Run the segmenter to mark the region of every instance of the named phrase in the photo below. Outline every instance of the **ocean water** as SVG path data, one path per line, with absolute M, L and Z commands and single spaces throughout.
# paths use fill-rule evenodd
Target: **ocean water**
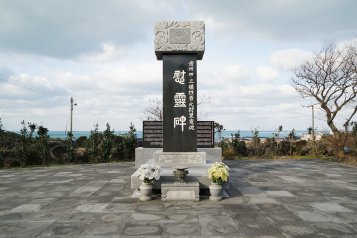
M 259 131 L 258 137 L 261 138 L 271 138 L 275 136 L 272 134 L 276 132 L 273 130 L 269 130 L 265 131 Z M 252 135 L 252 131 L 240 131 L 239 130 L 240 136 L 240 138 L 252 138 L 253 134 Z M 239 131 L 237 131 L 225 131 L 222 133 L 222 137 L 227 138 L 231 138 L 233 133 L 233 135 Z M 279 134 L 279 138 L 285 138 L 289 136 L 289 133 L 292 131 L 281 131 Z M 309 133 L 305 130 L 300 130 L 302 131 L 295 131 L 295 135 L 298 137 L 300 137 L 304 134 L 305 134 Z M 217 137 L 217 132 L 215 136 Z
M 49 131 L 49 136 L 52 138 L 57 138 L 62 139 L 66 138 L 66 132 L 64 131 Z M 269 138 L 273 137 L 273 135 L 274 131 L 266 130 L 268 131 L 260 131 L 259 133 L 259 137 L 262 138 Z M 87 138 L 90 134 L 90 131 L 73 131 L 73 134 L 75 138 L 77 138 L 81 136 L 87 136 Z M 233 133 L 233 135 L 238 132 L 237 130 L 233 131 L 234 130 L 228 130 L 230 131 L 226 131 L 222 132 L 222 137 L 225 138 L 231 138 Z M 252 132 L 250 131 L 240 131 L 240 137 L 243 138 L 247 139 L 252 138 Z M 285 138 L 289 136 L 290 131 L 283 131 L 279 133 L 279 138 Z M 307 131 L 295 131 L 296 136 L 300 137 L 304 134 L 307 134 Z M 119 135 L 123 135 L 127 133 L 129 131 L 115 131 L 114 134 Z M 141 130 L 136 132 L 137 138 L 142 138 L 143 134 Z M 218 135 L 216 132 L 215 137 L 216 141 L 218 139 Z
M 67 135 L 65 131 L 49 131 L 48 133 L 50 137 L 50 138 L 54 138 L 65 139 Z M 90 134 L 90 131 L 73 131 L 73 135 L 75 138 L 79 138 L 81 136 L 87 136 L 87 138 Z M 123 135 L 127 133 L 129 131 L 114 131 L 114 134 L 117 135 Z M 141 131 L 138 131 L 136 132 L 137 138 L 142 138 L 142 132 Z M 139 137 L 140 135 L 141 137 Z

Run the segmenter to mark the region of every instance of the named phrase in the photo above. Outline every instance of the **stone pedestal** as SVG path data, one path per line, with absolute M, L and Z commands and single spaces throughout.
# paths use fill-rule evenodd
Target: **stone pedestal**
M 189 182 L 185 183 L 162 183 L 161 186 L 161 200 L 166 201 L 199 201 L 199 183 L 197 182 Z

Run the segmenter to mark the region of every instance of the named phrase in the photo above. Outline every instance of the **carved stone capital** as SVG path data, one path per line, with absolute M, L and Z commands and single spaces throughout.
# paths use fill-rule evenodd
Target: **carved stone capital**
M 155 47 L 155 53 L 158 60 L 162 60 L 162 54 L 175 54 L 179 53 L 186 54 L 197 54 L 197 59 L 201 60 L 203 56 L 205 48 L 205 29 L 204 22 L 200 21 L 183 21 L 181 22 L 177 21 L 166 21 L 162 22 L 157 22 L 155 25 L 155 39 L 154 43 Z

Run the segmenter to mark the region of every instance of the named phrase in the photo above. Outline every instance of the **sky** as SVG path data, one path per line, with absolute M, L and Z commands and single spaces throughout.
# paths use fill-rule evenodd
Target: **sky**
M 70 97 L 77 103 L 73 112 L 73 130 L 91 130 L 97 122 L 101 131 L 108 122 L 114 130 L 128 130 L 131 121 L 139 131 L 146 116 L 144 112 L 151 99 L 162 98 L 162 62 L 156 59 L 154 51 L 154 23 L 160 21 L 204 21 L 206 38 L 204 58 L 197 63 L 198 77 L 198 97 L 208 99 L 197 109 L 203 112 L 200 120 L 215 120 L 229 130 L 274 130 L 281 124 L 284 130 L 306 130 L 311 124 L 311 108 L 304 107 L 315 102 L 301 97 L 291 85 L 292 71 L 317 50 L 333 40 L 337 44 L 354 41 L 357 37 L 357 19 L 355 15 L 357 0 L 224 0 L 220 1 L 208 0 L 133 0 L 129 1 L 113 0 L 52 0 L 0 0 L 0 117 L 6 130 L 19 131 L 22 120 L 45 126 L 52 131 L 69 129 Z M 315 122 L 317 130 L 328 130 L 323 114 L 317 107 Z

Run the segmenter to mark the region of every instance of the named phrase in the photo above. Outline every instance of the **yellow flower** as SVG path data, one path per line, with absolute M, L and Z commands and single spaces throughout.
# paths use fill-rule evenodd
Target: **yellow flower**
M 215 162 L 208 170 L 208 178 L 212 180 L 213 181 L 221 180 L 222 181 L 227 181 L 229 176 L 229 167 L 225 165 L 226 164 L 219 162 Z

